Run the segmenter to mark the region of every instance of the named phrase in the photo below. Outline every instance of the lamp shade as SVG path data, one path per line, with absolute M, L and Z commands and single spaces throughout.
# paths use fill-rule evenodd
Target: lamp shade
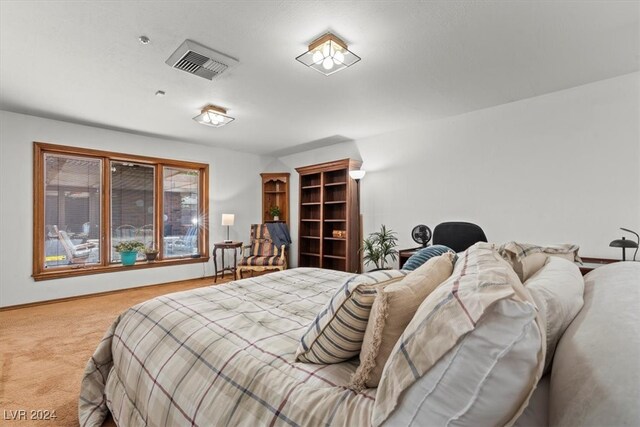
M 638 244 L 634 241 L 628 240 L 623 237 L 622 239 L 613 240 L 610 244 L 609 246 L 611 247 L 626 248 L 638 248 Z
M 359 170 L 350 170 L 349 173 L 350 177 L 355 180 L 359 180 L 363 178 L 365 176 L 366 172 L 366 171 L 361 169 Z
M 232 226 L 234 225 L 234 221 L 235 215 L 233 214 L 222 214 L 222 221 L 221 225 L 226 226 Z

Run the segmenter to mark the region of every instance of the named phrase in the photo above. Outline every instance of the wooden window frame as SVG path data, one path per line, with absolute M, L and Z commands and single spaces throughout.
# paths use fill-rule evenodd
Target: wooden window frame
M 33 231 L 33 270 L 32 277 L 37 281 L 112 272 L 207 262 L 210 258 L 209 249 L 209 192 L 208 188 L 209 178 L 209 164 L 128 154 L 60 145 L 34 141 L 33 204 L 34 208 Z M 44 158 L 45 154 L 54 154 L 86 157 L 102 160 L 101 219 L 101 226 L 100 260 L 98 264 L 84 265 L 80 264 L 45 268 L 45 205 Z M 158 260 L 153 262 L 137 261 L 133 266 L 124 266 L 110 262 L 111 235 L 109 231 L 111 223 L 111 161 L 132 162 L 150 165 L 155 168 L 154 187 L 155 195 L 154 240 L 160 251 Z M 199 170 L 198 216 L 202 223 L 198 230 L 198 241 L 199 257 L 163 258 L 163 195 L 164 167 Z

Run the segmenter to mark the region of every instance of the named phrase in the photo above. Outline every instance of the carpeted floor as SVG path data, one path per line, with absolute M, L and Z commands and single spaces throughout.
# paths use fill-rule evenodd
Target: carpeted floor
M 86 363 L 109 326 L 119 313 L 131 306 L 159 295 L 206 286 L 213 285 L 213 278 L 205 278 L 150 287 L 122 291 L 110 294 L 0 312 L 0 425 L 47 426 L 78 426 L 77 405 L 80 383 Z M 55 411 L 56 419 L 47 421 L 29 421 L 30 410 Z M 26 410 L 27 421 L 11 421 L 17 410 Z M 103 425 L 114 426 L 113 421 L 109 420 Z

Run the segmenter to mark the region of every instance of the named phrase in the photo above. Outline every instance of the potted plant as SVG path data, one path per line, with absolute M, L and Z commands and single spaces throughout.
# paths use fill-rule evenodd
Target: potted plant
M 155 261 L 159 252 L 154 245 L 152 245 L 144 249 L 144 252 L 148 261 Z
M 133 240 L 128 241 L 124 241 L 120 242 L 114 246 L 116 252 L 120 253 L 122 265 L 126 266 L 135 265 L 137 255 L 139 251 L 144 251 L 145 247 L 144 243 L 139 241 Z
M 387 229 L 385 225 L 381 225 L 380 231 L 372 233 L 363 242 L 362 250 L 364 254 L 363 258 L 366 265 L 371 263 L 375 265 L 375 270 L 386 269 L 385 264 L 389 256 L 394 262 L 397 258 L 398 251 L 394 248 L 397 246 L 397 240 L 396 233 L 389 229 Z
M 280 208 L 277 206 L 272 206 L 269 210 L 270 215 L 273 217 L 274 221 L 278 221 L 280 216 L 281 212 Z

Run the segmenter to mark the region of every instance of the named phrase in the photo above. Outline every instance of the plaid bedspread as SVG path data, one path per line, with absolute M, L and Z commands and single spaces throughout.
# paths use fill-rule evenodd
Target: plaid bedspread
M 318 365 L 295 362 L 295 352 L 300 338 L 319 310 L 352 274 L 328 270 L 300 268 L 205 288 L 161 296 L 133 307 L 120 315 L 109 329 L 86 367 L 79 400 L 80 426 L 100 426 L 110 410 L 118 426 L 269 426 L 282 425 L 305 426 L 333 425 L 370 426 L 376 389 L 355 393 L 345 387 L 356 368 L 356 361 L 330 365 Z

